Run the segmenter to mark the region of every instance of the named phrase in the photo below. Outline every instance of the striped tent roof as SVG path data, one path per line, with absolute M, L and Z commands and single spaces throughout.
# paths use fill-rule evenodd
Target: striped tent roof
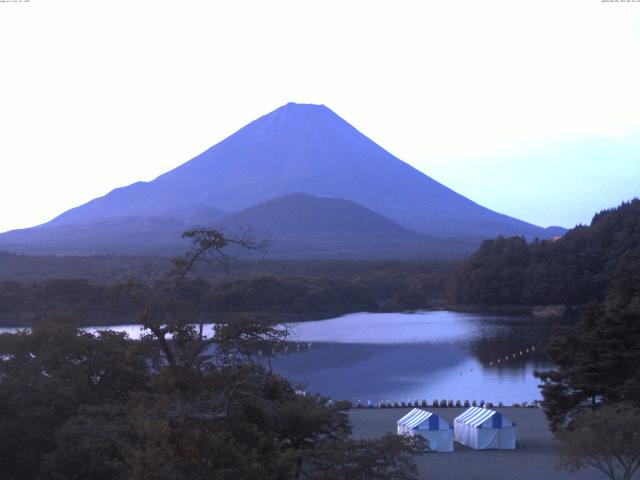
M 415 408 L 396 422 L 400 425 L 403 425 L 409 428 L 413 428 L 419 425 L 430 418 L 434 413 L 419 409 Z
M 456 422 L 465 423 L 473 427 L 477 427 L 481 425 L 486 421 L 495 415 L 500 415 L 499 413 L 493 410 L 488 409 L 480 407 L 471 407 L 453 420 Z

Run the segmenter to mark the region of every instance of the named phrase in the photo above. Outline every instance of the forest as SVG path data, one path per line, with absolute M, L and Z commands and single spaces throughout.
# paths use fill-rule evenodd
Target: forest
M 289 321 L 327 318 L 357 311 L 391 311 L 451 307 L 487 309 L 509 306 L 555 305 L 581 306 L 593 301 L 603 301 L 612 279 L 620 265 L 634 264 L 633 250 L 640 242 L 640 200 L 635 200 L 596 214 L 590 226 L 577 226 L 560 239 L 528 242 L 521 237 L 499 238 L 485 241 L 471 257 L 460 264 L 428 261 L 356 260 L 289 261 L 268 259 L 233 262 L 223 268 L 194 267 L 195 277 L 183 283 L 179 293 L 195 305 L 208 321 L 216 321 L 230 314 L 244 313 Z M 136 321 L 136 307 L 122 287 L 133 278 L 159 285 L 164 281 L 162 272 L 171 266 L 167 258 L 143 257 L 32 257 L 2 253 L 0 257 L 0 326 L 25 326 L 58 312 L 75 319 L 79 325 L 110 325 Z
M 106 330 L 93 334 L 81 330 L 64 314 L 36 323 L 32 329 L 0 336 L 0 470 L 4 480 L 120 480 L 244 479 L 267 480 L 348 480 L 417 479 L 417 469 L 413 459 L 427 448 L 424 440 L 387 435 L 377 440 L 352 440 L 346 411 L 350 404 L 316 396 L 303 395 L 259 358 L 258 351 L 277 351 L 286 338 L 286 328 L 272 321 L 236 315 L 220 323 L 213 336 L 207 338 L 198 327 L 200 305 L 190 301 L 185 290 L 194 266 L 210 255 L 219 255 L 230 243 L 216 231 L 191 232 L 194 249 L 175 261 L 162 282 L 148 283 L 133 278 L 125 285 L 145 333 L 139 341 L 132 341 L 124 334 Z M 93 291 L 82 281 L 79 289 L 69 288 L 69 303 Z
M 566 312 L 564 321 L 556 323 L 546 350 L 554 367 L 535 373 L 541 382 L 542 405 L 550 426 L 562 446 L 560 467 L 573 471 L 589 467 L 599 470 L 607 479 L 631 479 L 640 468 L 640 280 L 640 200 L 635 199 L 616 208 L 597 213 L 589 226 L 578 226 L 556 241 L 537 241 L 530 243 L 521 238 L 501 238 L 485 241 L 477 252 L 453 272 L 448 294 L 450 301 L 464 304 L 489 305 L 563 304 L 573 307 Z
M 448 301 L 453 304 L 486 305 L 583 305 L 593 301 L 603 301 L 617 270 L 630 263 L 640 268 L 636 253 L 640 240 L 640 200 L 635 199 L 614 209 L 603 211 L 595 215 L 589 226 L 578 226 L 567 232 L 561 239 L 529 242 L 520 237 L 487 239 L 474 254 L 457 268 L 452 276 L 448 293 Z
M 354 261 L 292 262 L 234 262 L 225 268 L 214 269 L 197 266 L 197 276 L 186 281 L 180 286 L 179 295 L 196 305 L 203 316 L 212 321 L 237 313 L 254 314 L 282 320 L 305 320 L 326 318 L 356 311 L 392 311 L 432 307 L 443 304 L 451 264 L 430 262 Z M 76 320 L 79 325 L 109 325 L 135 322 L 137 307 L 124 288 L 131 279 L 143 280 L 159 286 L 163 283 L 162 268 L 171 264 L 165 259 L 150 259 L 146 269 L 142 260 L 137 258 L 127 267 L 121 263 L 122 272 L 109 278 L 60 277 L 61 272 L 76 274 L 105 271 L 104 262 L 115 264 L 116 258 L 89 257 L 81 260 L 50 257 L 49 278 L 7 279 L 0 281 L 0 326 L 26 326 L 58 312 Z M 73 262 L 77 270 L 61 268 L 66 262 Z M 21 259 L 6 255 L 16 267 Z M 27 256 L 23 261 L 31 261 Z
M 587 466 L 597 469 L 609 479 L 631 479 L 640 467 L 640 329 L 640 243 L 637 239 L 639 222 L 628 221 L 637 218 L 638 201 L 595 217 L 594 224 L 600 227 L 608 223 L 616 228 L 613 242 L 606 245 L 608 263 L 602 270 L 606 275 L 603 288 L 589 303 L 580 307 L 570 316 L 574 319 L 569 325 L 557 326 L 546 349 L 555 367 L 535 374 L 542 382 L 543 407 L 551 428 L 561 443 L 561 466 L 569 470 L 579 470 Z M 628 243 L 631 238 L 635 238 L 635 244 Z
M 568 320 L 555 328 L 547 351 L 555 368 L 535 373 L 542 382 L 543 407 L 550 426 L 560 441 L 563 462 L 570 469 L 579 469 L 596 457 L 616 470 L 631 473 L 640 467 L 639 449 L 617 440 L 620 431 L 633 439 L 638 433 L 629 429 L 640 422 L 640 203 L 636 200 L 596 215 L 591 225 L 574 228 L 562 240 L 528 243 L 519 238 L 487 240 L 472 258 L 460 265 L 419 262 L 266 262 L 227 264 L 223 253 L 229 242 L 220 232 L 205 230 L 186 232 L 195 249 L 172 262 L 156 259 L 152 269 L 133 262 L 108 281 L 55 274 L 66 259 L 51 258 L 53 277 L 0 281 L 0 315 L 6 325 L 31 325 L 32 329 L 0 336 L 0 422 L 0 469 L 6 479 L 236 479 L 415 479 L 418 473 L 413 458 L 428 447 L 418 440 L 389 435 L 376 440 L 352 440 L 346 414 L 349 404 L 297 393 L 294 386 L 272 371 L 259 352 L 277 352 L 287 334 L 282 319 L 320 318 L 350 311 L 442 307 L 447 300 L 462 304 L 513 305 L 565 303 L 574 306 Z M 90 324 L 122 323 L 125 318 L 140 323 L 144 329 L 141 341 L 131 341 L 125 334 L 107 331 L 88 333 L 78 327 Z M 204 336 L 199 325 L 213 318 L 219 323 L 213 338 Z M 603 437 L 608 449 L 604 454 L 592 440 Z M 609 439 L 603 425 L 619 425 Z M 25 259 L 6 255 L 4 259 L 17 265 Z

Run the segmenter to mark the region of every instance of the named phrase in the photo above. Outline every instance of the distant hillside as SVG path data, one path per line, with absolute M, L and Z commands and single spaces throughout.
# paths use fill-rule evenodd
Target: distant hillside
M 226 229 L 235 225 L 240 226 L 244 225 L 252 227 L 263 237 L 267 236 L 272 239 L 295 236 L 306 238 L 318 236 L 363 235 L 378 235 L 392 238 L 421 237 L 394 222 L 354 202 L 332 198 L 321 198 L 301 193 L 294 193 L 264 202 L 224 218 L 218 223 Z
M 219 210 L 205 208 L 198 208 L 179 212 L 173 212 L 171 217 L 122 217 L 108 218 L 97 221 L 64 225 L 51 225 L 13 231 L 0 235 L 0 249 L 29 254 L 88 255 L 117 254 L 140 255 L 174 255 L 189 248 L 190 243 L 181 238 L 182 233 L 196 225 L 211 225 L 224 215 Z
M 185 225 L 201 224 L 203 215 L 210 220 L 222 211 L 233 213 L 272 199 L 297 192 L 355 202 L 410 230 L 429 236 L 480 240 L 501 235 L 520 235 L 545 238 L 557 235 L 557 230 L 548 230 L 489 210 L 460 195 L 395 157 L 372 141 L 325 106 L 290 103 L 256 120 L 193 159 L 149 182 L 140 182 L 114 190 L 108 194 L 65 212 L 50 222 L 39 227 L 0 235 L 0 247 L 16 251 L 51 253 L 139 253 L 142 244 L 139 240 L 150 235 L 155 244 L 153 252 L 176 247 L 168 239 Z
M 219 211 L 199 210 L 195 212 L 184 212 L 175 218 L 141 217 L 110 218 L 99 222 L 59 225 L 12 231 L 2 236 L 1 248 L 25 254 L 38 255 L 53 253 L 60 255 L 97 255 L 110 254 L 169 256 L 181 254 L 191 246 L 190 241 L 180 238 L 183 232 L 195 226 L 205 226 L 219 229 L 233 235 L 247 235 L 257 241 L 268 241 L 268 247 L 262 253 L 238 252 L 242 257 L 309 258 L 407 258 L 419 256 L 424 258 L 459 259 L 471 253 L 479 245 L 476 241 L 464 239 L 444 239 L 422 235 L 411 231 L 362 206 L 346 200 L 323 198 L 297 193 L 270 200 L 236 213 L 222 217 Z
M 263 239 L 269 242 L 268 250 L 271 255 L 313 257 L 330 255 L 360 258 L 374 256 L 417 256 L 451 258 L 459 258 L 470 253 L 478 245 L 470 241 L 435 238 L 417 234 L 374 212 L 354 202 L 332 198 L 320 198 L 300 193 L 295 193 L 264 202 L 222 219 L 216 226 L 224 231 L 246 233 L 257 239 Z
M 621 271 L 631 268 L 640 269 L 640 200 L 635 199 L 614 209 L 601 212 L 595 215 L 590 226 L 578 226 L 558 240 L 529 243 L 520 238 L 501 238 L 485 241 L 475 254 L 461 265 L 454 276 L 450 290 L 450 301 L 459 304 L 491 305 L 510 304 L 542 305 L 547 304 L 582 304 L 594 301 L 602 301 L 611 283 Z

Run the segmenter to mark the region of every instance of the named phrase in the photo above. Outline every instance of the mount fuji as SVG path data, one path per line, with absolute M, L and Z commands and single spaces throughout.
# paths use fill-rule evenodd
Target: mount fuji
M 296 239 L 305 238 L 307 254 L 317 248 L 326 255 L 357 251 L 358 243 L 374 234 L 379 240 L 371 250 L 433 254 L 438 250 L 437 245 L 457 245 L 460 252 L 468 252 L 483 239 L 501 235 L 549 238 L 565 231 L 558 227 L 546 229 L 490 210 L 457 193 L 392 155 L 323 105 L 289 103 L 252 122 L 191 160 L 149 182 L 139 182 L 123 187 L 63 213 L 44 225 L 0 234 L 0 249 L 30 253 L 129 253 L 171 251 L 183 246 L 179 239 L 179 232 L 195 225 L 229 226 L 232 218 L 244 220 L 248 229 L 254 227 L 248 219 L 260 224 L 259 233 L 269 231 L 275 242 L 293 247 Z M 336 230 L 332 222 L 324 222 L 321 232 L 305 219 L 314 218 L 318 211 L 339 215 L 341 228 Z M 287 209 L 296 211 L 297 224 L 287 217 Z M 384 245 L 385 234 L 394 240 Z M 371 229 L 361 228 L 369 220 Z M 358 216 L 351 223 L 349 215 Z M 322 242 L 331 236 L 333 242 Z M 280 226 L 286 220 L 286 229 Z

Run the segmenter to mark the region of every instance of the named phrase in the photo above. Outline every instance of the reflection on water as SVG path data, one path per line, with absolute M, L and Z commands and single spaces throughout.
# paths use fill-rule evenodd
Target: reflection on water
M 291 340 L 295 341 L 364 344 L 406 344 L 444 342 L 457 340 L 467 337 L 480 317 L 477 315 L 441 311 L 437 312 L 391 313 L 355 313 L 333 319 L 311 322 L 287 323 L 291 333 Z M 489 319 L 495 319 L 500 317 L 485 317 Z
M 359 313 L 328 320 L 287 324 L 292 333 L 288 353 L 277 356 L 273 361 L 274 369 L 296 383 L 306 385 L 305 390 L 338 399 L 370 401 L 412 399 L 432 401 L 436 399 L 471 400 L 509 403 L 535 400 L 541 398 L 533 372 L 549 367 L 544 350 L 551 328 L 549 321 L 527 317 L 504 317 L 446 312 L 416 312 L 379 314 Z M 119 325 L 121 326 L 86 328 L 92 332 L 106 328 L 129 333 L 130 338 L 140 338 L 140 325 Z M 205 325 L 205 335 L 213 335 L 213 326 Z M 0 329 L 1 333 L 17 329 Z
M 274 361 L 274 368 L 295 382 L 305 384 L 307 390 L 340 399 L 370 401 L 410 399 L 427 399 L 480 400 L 510 403 L 540 399 L 538 383 L 532 372 L 549 367 L 544 351 L 550 330 L 550 322 L 526 317 L 502 317 L 441 312 L 418 312 L 410 314 L 357 314 L 324 321 L 289 324 L 293 331 L 292 340 L 302 346 L 299 350 L 294 346 Z

